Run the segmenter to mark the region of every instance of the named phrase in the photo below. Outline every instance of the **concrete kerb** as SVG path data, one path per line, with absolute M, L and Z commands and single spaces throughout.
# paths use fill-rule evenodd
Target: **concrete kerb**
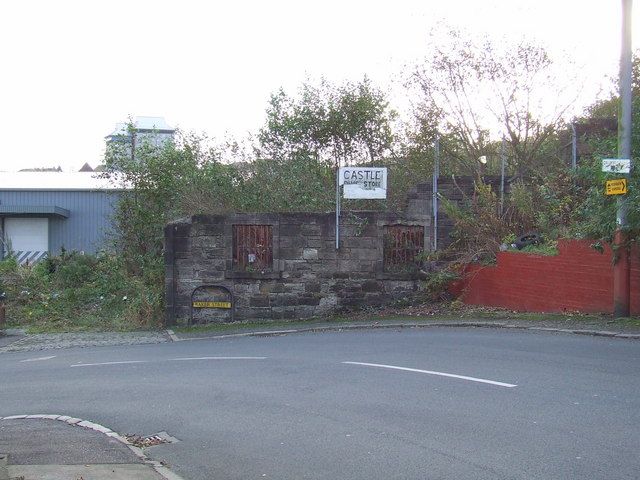
M 176 342 L 181 340 L 174 332 L 174 331 L 170 329 L 166 329 L 165 332 L 171 341 Z
M 103 434 L 117 440 L 126 446 L 145 464 L 151 467 L 161 476 L 167 480 L 185 480 L 170 470 L 159 462 L 152 460 L 147 457 L 142 449 L 133 445 L 123 436 L 102 425 L 96 423 L 81 419 L 64 415 L 46 414 L 35 414 L 33 415 L 16 415 L 0 417 L 0 420 L 23 420 L 34 419 L 62 421 L 70 425 L 86 428 Z
M 439 327 L 460 328 L 486 328 L 526 330 L 573 334 L 616 338 L 640 340 L 640 334 L 624 333 L 600 330 L 555 328 L 551 327 L 541 327 L 521 325 L 499 322 L 436 322 L 430 323 L 408 322 L 388 323 L 380 324 L 376 323 L 355 325 L 351 324 L 339 325 L 306 327 L 282 330 L 272 330 L 226 334 L 195 337 L 180 338 L 173 330 L 167 329 L 167 334 L 174 342 L 213 339 L 224 339 L 246 337 L 262 337 L 277 336 L 289 334 L 314 332 L 318 333 L 332 331 L 378 329 L 429 328 Z

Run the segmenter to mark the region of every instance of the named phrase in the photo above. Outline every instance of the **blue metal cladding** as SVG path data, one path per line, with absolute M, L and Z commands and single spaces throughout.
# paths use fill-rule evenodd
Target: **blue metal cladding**
M 54 207 L 60 207 L 69 211 L 69 217 L 49 216 L 49 254 L 54 255 L 60 254 L 62 249 L 82 251 L 93 254 L 102 249 L 109 248 L 109 241 L 114 232 L 113 215 L 121 192 L 115 191 L 61 190 L 52 191 L 18 190 L 3 190 L 0 184 L 0 205 L 10 206 L 35 205 Z

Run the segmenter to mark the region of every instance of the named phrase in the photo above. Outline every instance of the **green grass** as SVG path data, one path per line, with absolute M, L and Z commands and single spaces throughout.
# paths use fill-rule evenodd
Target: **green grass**
M 585 326 L 600 325 L 640 327 L 640 318 L 622 319 L 613 320 L 611 316 L 570 313 L 566 314 L 558 313 L 542 313 L 516 312 L 498 309 L 465 306 L 455 302 L 434 305 L 440 310 L 433 314 L 405 313 L 400 308 L 396 313 L 392 313 L 387 310 L 381 311 L 361 312 L 355 311 L 348 315 L 343 314 L 338 316 L 315 318 L 303 321 L 293 320 L 238 322 L 225 324 L 210 324 L 187 326 L 181 325 L 170 328 L 179 333 L 218 332 L 238 332 L 264 329 L 267 330 L 305 328 L 316 326 L 336 326 L 354 324 L 379 324 L 403 322 L 430 324 L 428 323 L 449 322 L 496 321 L 512 323 L 535 323 L 540 322 L 555 323 L 561 327 L 568 323 Z
M 524 253 L 537 255 L 550 256 L 554 256 L 558 255 L 557 242 L 549 242 L 544 244 L 536 245 L 529 245 L 525 247 L 520 250 L 514 249 L 510 249 L 507 251 L 515 253 Z
M 152 272 L 145 278 L 129 274 L 121 258 L 113 255 L 90 256 L 72 252 L 48 259 L 33 266 L 18 266 L 14 260 L 0 261 L 0 291 L 7 291 L 6 313 L 7 327 L 24 328 L 30 333 L 84 331 L 126 331 L 159 328 L 162 315 L 162 290 L 156 285 L 162 285 L 162 277 Z

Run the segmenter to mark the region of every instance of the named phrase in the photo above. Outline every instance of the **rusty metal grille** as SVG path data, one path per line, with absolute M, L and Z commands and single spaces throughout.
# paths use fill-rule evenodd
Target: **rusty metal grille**
M 394 272 L 409 272 L 417 269 L 418 263 L 416 257 L 424 251 L 424 226 L 391 225 L 385 227 L 384 238 L 384 267 L 385 271 Z
M 234 269 L 244 271 L 264 271 L 272 269 L 273 259 L 273 234 L 271 225 L 233 225 L 233 261 Z

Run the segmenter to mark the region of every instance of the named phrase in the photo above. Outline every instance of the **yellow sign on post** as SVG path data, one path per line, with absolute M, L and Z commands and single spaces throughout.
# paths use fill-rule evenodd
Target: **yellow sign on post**
M 614 180 L 610 180 L 606 181 L 605 190 L 605 195 L 619 195 L 627 193 L 627 179 L 616 179 Z

